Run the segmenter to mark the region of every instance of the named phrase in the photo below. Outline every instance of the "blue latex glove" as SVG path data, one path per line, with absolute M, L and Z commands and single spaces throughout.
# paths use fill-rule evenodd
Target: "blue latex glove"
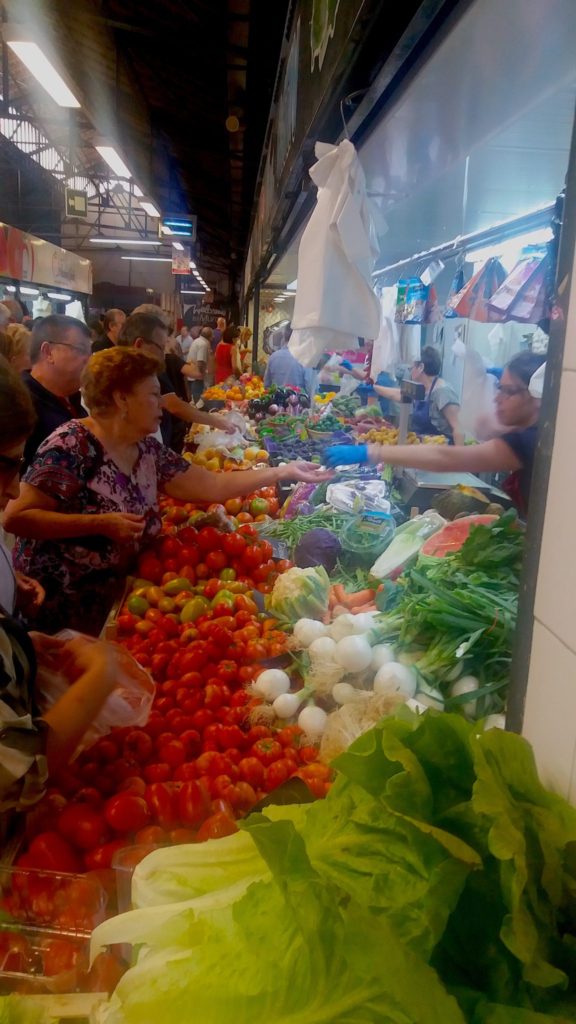
M 351 362 L 348 360 L 342 360 L 340 364 L 340 366 L 341 366 L 349 370 L 353 369 Z
M 330 468 L 335 468 L 338 466 L 360 464 L 368 463 L 368 447 L 365 443 L 361 445 L 335 445 L 330 447 L 325 450 L 323 459 L 326 466 Z

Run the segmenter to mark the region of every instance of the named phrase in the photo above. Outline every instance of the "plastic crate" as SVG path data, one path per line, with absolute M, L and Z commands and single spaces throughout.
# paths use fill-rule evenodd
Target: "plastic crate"
M 0 868 L 0 993 L 43 994 L 106 991 L 112 988 L 127 966 L 111 954 L 102 954 L 89 969 L 89 947 L 92 930 L 110 915 L 112 907 L 100 879 L 95 875 L 66 874 L 14 866 Z

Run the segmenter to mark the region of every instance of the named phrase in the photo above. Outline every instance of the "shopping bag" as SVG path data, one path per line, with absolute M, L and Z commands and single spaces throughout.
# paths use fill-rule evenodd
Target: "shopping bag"
M 448 299 L 446 316 L 450 310 L 451 315 L 466 318 L 480 322 L 488 322 L 492 319 L 488 306 L 488 302 L 505 280 L 506 273 L 498 258 L 490 257 L 457 294 Z
M 155 693 L 155 684 L 150 675 L 123 646 L 114 644 L 117 656 L 118 675 L 116 687 L 106 700 L 78 746 L 74 756 L 94 744 L 96 740 L 110 732 L 113 728 L 143 725 L 148 719 Z M 42 650 L 41 640 L 37 648 L 38 666 L 36 678 L 36 697 L 40 710 L 44 711 L 53 706 L 64 694 L 73 682 L 72 660 L 66 658 L 66 652 L 62 648 Z M 70 630 L 64 630 L 54 635 L 55 639 L 67 642 L 79 637 L 87 641 L 96 642 L 95 638 Z
M 537 323 L 547 315 L 551 291 L 550 284 L 550 261 L 547 254 L 535 268 L 526 282 L 518 291 L 507 310 L 507 319 L 514 320 L 524 323 Z
M 538 292 L 542 279 L 542 265 L 545 261 L 545 257 L 541 254 L 527 254 L 520 259 L 498 289 L 493 292 L 488 303 L 490 314 L 499 320 L 518 319 L 524 320 L 524 317 L 513 317 L 511 313 L 512 307 L 519 301 L 521 294 L 525 292 L 531 284 L 534 277 Z M 532 296 L 532 306 L 536 302 L 537 294 Z

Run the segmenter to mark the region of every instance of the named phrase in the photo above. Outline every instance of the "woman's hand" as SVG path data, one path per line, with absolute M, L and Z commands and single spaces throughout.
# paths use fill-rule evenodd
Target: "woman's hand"
M 211 426 L 215 428 L 223 431 L 229 434 L 235 434 L 238 428 L 225 417 L 217 414 L 211 414 Z
M 101 527 L 100 532 L 111 540 L 117 542 L 135 542 L 139 540 L 142 535 L 145 524 L 144 516 L 130 513 L 103 513 L 98 516 Z
M 104 641 L 82 637 L 77 637 L 63 644 L 62 655 L 69 663 L 76 680 L 83 675 L 90 675 L 96 679 L 100 687 L 111 692 L 114 688 L 118 675 L 118 653 L 114 646 Z
M 37 613 L 44 601 L 46 596 L 45 590 L 39 582 L 19 572 L 16 572 L 17 591 L 16 596 L 16 604 L 19 611 L 26 617 L 32 617 Z
M 300 481 L 310 483 L 319 483 L 333 478 L 334 474 L 331 469 L 323 469 L 314 463 L 302 461 L 295 461 L 278 468 L 281 472 L 280 479 Z

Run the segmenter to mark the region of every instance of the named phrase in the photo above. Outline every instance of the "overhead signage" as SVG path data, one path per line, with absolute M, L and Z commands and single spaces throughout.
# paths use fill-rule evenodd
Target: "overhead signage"
M 163 218 L 161 222 L 161 226 L 167 229 L 166 234 L 181 237 L 186 237 L 192 243 L 196 242 L 197 223 L 197 219 L 196 215 L 179 215 L 177 216 L 168 216 Z
M 216 321 L 219 317 L 226 317 L 226 313 L 225 309 L 215 307 L 209 304 L 205 305 L 197 303 L 186 308 L 184 320 L 188 326 L 198 325 L 209 326 L 215 325 Z
M 190 269 L 191 251 L 189 246 L 181 246 L 179 250 L 173 246 L 172 249 L 172 274 L 190 276 Z
M 0 223 L 0 277 L 8 278 L 40 286 L 63 287 L 72 291 L 87 294 L 92 294 L 92 266 L 90 261 L 51 243 L 10 226 Z
M 72 189 L 66 187 L 65 194 L 65 200 L 66 216 L 69 218 L 73 217 L 86 219 L 88 212 L 88 196 L 86 191 Z

